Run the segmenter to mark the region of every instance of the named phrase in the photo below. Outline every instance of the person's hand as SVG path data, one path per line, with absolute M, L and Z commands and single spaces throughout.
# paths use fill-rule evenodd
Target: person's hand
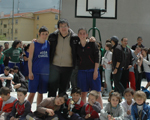
M 10 55 L 9 58 L 10 59 L 11 59 Z
M 15 84 L 13 80 L 12 82 L 13 86 Z
M 91 117 L 91 115 L 90 114 L 86 114 L 85 119 L 87 119 Z
M 91 42 L 96 42 L 96 41 L 95 37 L 91 36 L 89 40 Z
M 15 120 L 15 118 L 13 117 L 11 117 L 10 120 Z
M 89 101 L 89 103 L 92 107 L 94 103 L 91 101 Z
M 15 118 L 14 120 L 19 120 L 19 118 Z
M 69 115 L 72 116 L 73 114 L 73 112 L 69 111 Z
M 132 68 L 132 65 L 130 65 L 129 64 L 128 69 Z
M 127 112 L 128 115 L 131 115 L 131 111 L 129 109 Z
M 141 54 L 140 53 L 140 58 L 143 59 L 143 55 Z
M 107 115 L 108 119 L 109 120 L 111 120 L 112 115 L 111 117 L 111 115 Z
M 103 68 L 106 69 L 106 67 L 107 66 L 103 65 Z
M 33 73 L 29 73 L 29 79 L 32 80 L 34 79 L 34 77 Z
M 117 69 L 114 69 L 113 74 L 116 74 L 117 73 Z
M 93 76 L 93 80 L 96 80 L 98 76 L 98 71 L 96 70 L 94 70 Z
M 54 116 L 55 114 L 53 110 L 51 109 L 47 109 L 46 111 L 49 115 L 50 116 Z
M 112 64 L 112 61 L 109 61 L 108 64 Z
M 37 39 L 33 39 L 32 42 L 37 42 Z
M 0 78 L 1 81 L 4 82 L 4 79 L 2 78 Z

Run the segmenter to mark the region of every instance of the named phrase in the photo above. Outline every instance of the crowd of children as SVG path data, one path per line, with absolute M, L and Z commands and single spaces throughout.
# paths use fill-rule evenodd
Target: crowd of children
M 127 88 L 124 92 L 124 100 L 118 92 L 110 91 L 109 95 L 108 102 L 104 107 L 105 108 L 101 109 L 100 104 L 97 100 L 99 96 L 98 92 L 94 90 L 90 91 L 89 94 L 88 98 L 88 102 L 84 104 L 82 100 L 81 99 L 81 89 L 77 87 L 73 88 L 71 92 L 71 97 L 69 100 L 67 95 L 60 94 L 59 96 L 55 97 L 50 97 L 43 100 L 37 107 L 36 111 L 31 111 L 31 106 L 30 102 L 25 99 L 27 95 L 27 89 L 21 88 L 17 89 L 17 99 L 10 95 L 10 89 L 6 87 L 2 87 L 0 90 L 0 120 L 59 120 L 112 120 L 149 120 L 150 118 L 150 107 L 146 101 L 146 94 L 142 91 L 136 91 L 134 94 L 134 90 L 130 88 Z

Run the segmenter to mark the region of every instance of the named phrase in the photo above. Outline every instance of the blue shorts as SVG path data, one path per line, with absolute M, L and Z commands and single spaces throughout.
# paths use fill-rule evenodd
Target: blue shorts
M 9 62 L 8 65 L 11 69 L 12 68 L 15 66 L 18 66 L 20 71 L 20 63 L 13 63 Z
M 150 82 L 150 73 L 145 72 L 146 78 L 147 78 L 147 82 Z
M 42 93 L 47 93 L 48 87 L 48 85 L 49 75 L 35 74 L 34 75 L 34 79 L 32 80 L 29 79 L 28 88 L 28 92 L 33 93 L 40 92 L 38 93 L 44 94 Z
M 90 69 L 88 70 L 78 70 L 78 78 L 77 83 L 78 87 L 83 91 L 81 92 L 88 92 L 90 90 L 95 90 L 99 92 L 101 91 L 101 85 L 100 74 L 98 70 L 98 78 L 95 80 L 93 80 L 93 77 L 94 69 Z

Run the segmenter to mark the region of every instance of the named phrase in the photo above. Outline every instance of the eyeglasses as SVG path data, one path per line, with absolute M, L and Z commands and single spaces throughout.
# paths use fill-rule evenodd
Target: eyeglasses
M 66 25 L 64 26 L 60 26 L 60 28 L 67 28 L 69 26 Z

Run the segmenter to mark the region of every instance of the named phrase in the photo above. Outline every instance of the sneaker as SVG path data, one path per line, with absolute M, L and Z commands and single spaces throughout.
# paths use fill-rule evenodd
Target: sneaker
M 26 117 L 27 120 L 37 120 L 32 117 L 33 116 L 28 115 Z

